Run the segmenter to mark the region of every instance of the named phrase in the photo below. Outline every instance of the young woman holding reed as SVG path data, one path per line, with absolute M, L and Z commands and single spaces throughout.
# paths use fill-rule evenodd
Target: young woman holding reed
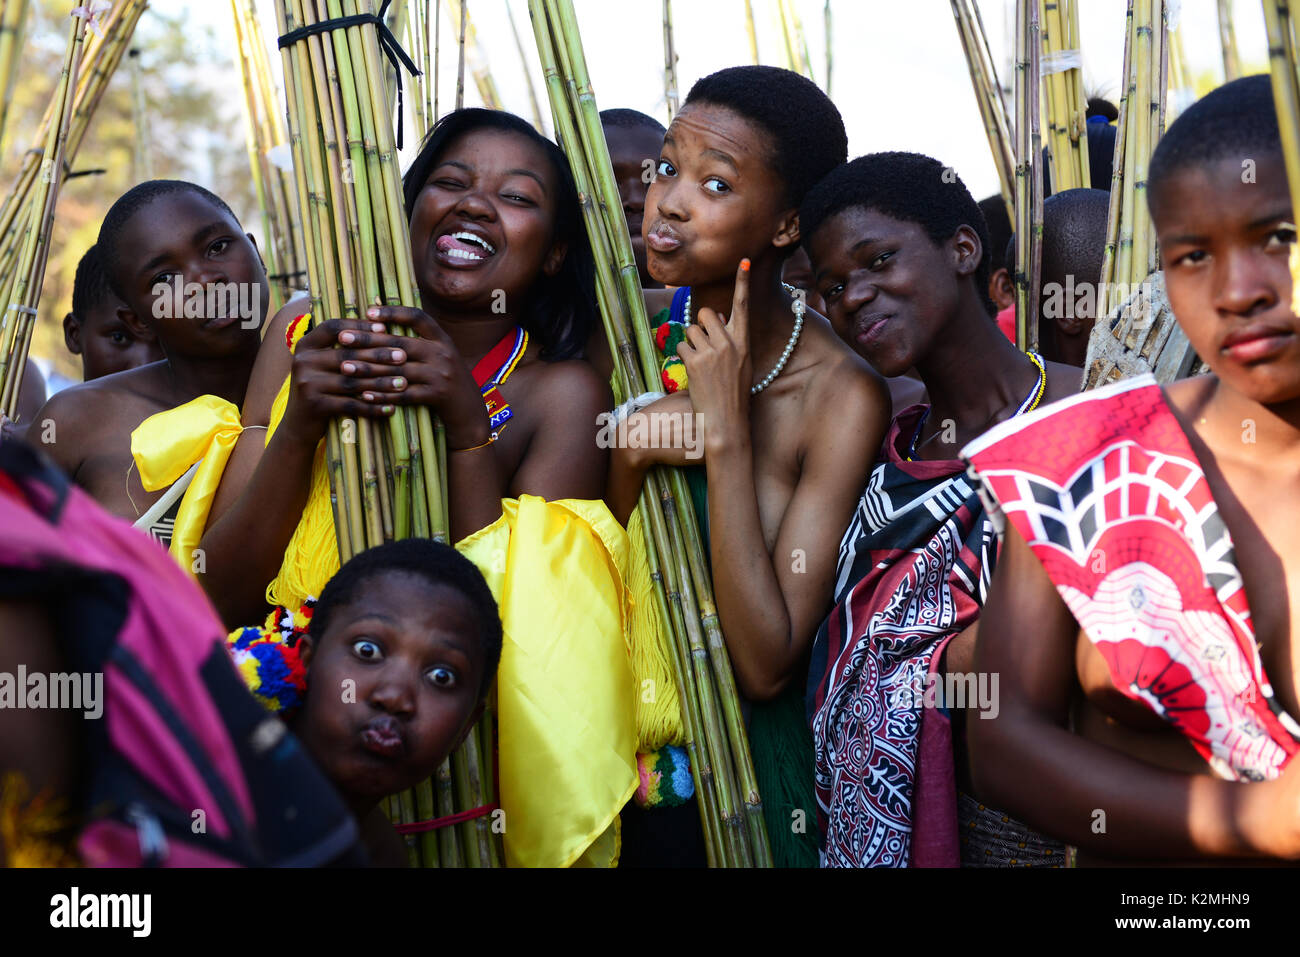
M 831 600 L 836 550 L 888 419 L 889 397 L 881 380 L 837 338 L 827 322 L 781 285 L 782 266 L 801 240 L 797 206 L 810 186 L 845 159 L 848 144 L 839 112 L 814 83 L 789 71 L 770 67 L 734 67 L 697 82 L 666 136 L 657 173 L 646 199 L 645 235 L 650 273 L 678 291 L 646 294 L 651 309 L 667 304 L 667 315 L 655 320 L 669 395 L 628 418 L 627 438 L 614 450 L 607 499 L 615 516 L 627 521 L 638 501 L 646 474 L 655 464 L 698 465 L 685 441 L 677 448 L 638 448 L 634 436 L 654 434 L 654 417 L 686 415 L 701 423 L 705 489 L 695 488 L 722 629 L 740 693 L 752 701 L 772 703 L 752 711 L 750 742 L 776 865 L 816 865 L 815 837 L 790 840 L 792 812 L 813 815 L 811 745 L 801 706 L 809 646 Z
M 405 178 L 405 202 L 422 308 L 374 306 L 362 322 L 331 319 L 302 334 L 303 323 L 284 309 L 265 339 L 243 414 L 244 427 L 268 426 L 270 434 L 246 431 L 231 456 L 202 542 L 207 566 L 204 584 L 231 625 L 303 608 L 339 566 L 322 438 L 332 417 L 384 418 L 401 404 L 429 406 L 445 426 L 451 536 L 484 573 L 499 602 L 505 635 L 496 706 L 500 743 L 500 801 L 511 824 L 504 843 L 510 865 L 566 866 L 584 855 L 606 864 L 618 856 L 613 821 L 635 788 L 634 688 L 624 640 L 620 529 L 601 501 L 608 454 L 595 442 L 599 415 L 613 403 L 607 386 L 580 355 L 596 320 L 592 255 L 580 221 L 577 190 L 563 153 L 518 116 L 472 108 L 449 114 L 434 128 Z M 385 332 L 385 324 L 411 330 L 410 337 Z
M 264 587 L 276 574 L 307 499 L 314 456 L 328 420 L 335 416 L 385 417 L 401 404 L 430 406 L 446 425 L 452 538 L 457 541 L 497 520 L 503 498 L 528 494 L 553 499 L 600 497 L 606 458 L 595 442 L 596 416 L 611 404 L 607 388 L 579 355 L 595 320 L 591 255 L 578 218 L 576 192 L 563 155 L 516 116 L 485 110 L 464 110 L 448 115 L 434 129 L 405 178 L 405 199 L 423 309 L 372 306 L 364 322 L 333 320 L 315 326 L 291 352 L 284 344 L 301 310 L 283 309 L 269 329 L 244 408 L 244 426 L 267 425 L 285 377 L 293 379 L 281 421 L 268 442 L 260 431 L 243 436 L 231 457 L 204 536 L 207 589 L 228 622 L 237 623 L 265 613 Z M 499 345 L 497 398 L 506 410 L 493 427 L 474 369 Z M 383 322 L 407 327 L 417 334 L 413 339 L 381 331 Z

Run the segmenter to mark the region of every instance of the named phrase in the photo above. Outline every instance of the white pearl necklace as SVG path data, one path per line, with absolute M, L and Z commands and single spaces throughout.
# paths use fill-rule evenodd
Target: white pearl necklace
M 757 384 L 751 387 L 751 395 L 757 395 L 771 385 L 783 370 L 798 342 L 803 326 L 806 301 L 792 285 L 783 282 L 782 287 L 792 295 L 791 309 L 795 317 L 795 323 L 790 337 L 779 359 L 771 371 Z M 692 316 L 691 303 L 691 292 L 688 288 L 684 311 L 685 325 L 690 325 Z

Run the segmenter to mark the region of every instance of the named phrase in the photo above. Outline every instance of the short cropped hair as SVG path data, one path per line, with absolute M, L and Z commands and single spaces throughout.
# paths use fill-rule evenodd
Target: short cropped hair
M 706 103 L 730 110 L 752 123 L 772 138 L 771 164 L 785 186 L 785 201 L 791 206 L 798 206 L 810 189 L 833 169 L 847 161 L 847 136 L 841 114 L 830 99 L 814 82 L 792 71 L 776 67 L 751 65 L 724 69 L 696 81 L 684 104 Z
M 100 250 L 108 283 L 112 291 L 121 298 L 126 299 L 125 284 L 120 277 L 121 259 L 119 254 L 120 236 L 135 215 L 161 197 L 178 193 L 192 193 L 202 198 L 230 217 L 238 225 L 239 219 L 225 202 L 215 194 L 201 186 L 187 181 L 173 180 L 149 180 L 134 186 L 120 197 L 111 207 L 103 220 L 96 245 Z
M 1008 266 L 1009 262 L 1003 253 L 1012 234 L 1012 226 L 1004 197 L 999 193 L 979 201 L 978 205 L 984 217 L 990 238 L 990 246 L 987 252 L 991 273 Z
M 858 208 L 876 211 L 897 220 L 919 225 L 934 243 L 941 244 L 952 238 L 960 226 L 968 226 L 977 234 L 983 252 L 974 276 L 977 291 L 990 316 L 997 314 L 988 292 L 991 262 L 996 258 L 983 214 L 970 192 L 953 170 L 931 157 L 909 152 L 883 152 L 860 157 L 838 168 L 820 182 L 805 198 L 800 211 L 801 232 L 809 238 L 830 218 L 847 209 Z
M 610 128 L 637 129 L 643 128 L 649 131 L 654 132 L 661 137 L 666 133 L 666 128 L 657 120 L 647 114 L 636 110 L 625 108 L 611 108 L 600 112 L 599 117 L 603 127 Z
M 1244 77 L 1218 87 L 1192 105 L 1175 120 L 1158 143 L 1151 159 L 1148 177 L 1148 204 L 1153 203 L 1160 185 L 1174 174 L 1192 166 L 1204 166 L 1228 158 L 1278 155 L 1282 149 L 1279 128 L 1269 75 L 1260 74 Z
M 83 322 L 91 311 L 109 301 L 113 295 L 98 245 L 92 245 L 83 255 L 76 269 L 73 287 L 71 313 L 76 321 Z
M 325 586 L 313 612 L 308 634 L 319 644 L 327 629 L 334 610 L 355 600 L 363 583 L 378 576 L 405 573 L 421 578 L 431 585 L 448 587 L 464 596 L 472 608 L 483 652 L 484 670 L 478 691 L 480 701 L 486 695 L 496 674 L 502 647 L 502 627 L 497 604 L 485 580 L 475 565 L 450 546 L 425 538 L 409 538 L 373 547 L 359 553 L 346 562 Z

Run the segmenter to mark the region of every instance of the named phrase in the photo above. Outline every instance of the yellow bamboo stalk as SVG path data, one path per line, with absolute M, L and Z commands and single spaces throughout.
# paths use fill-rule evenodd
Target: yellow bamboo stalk
M 1300 210 L 1300 61 L 1296 13 L 1289 0 L 1264 0 L 1263 6 L 1269 53 L 1270 77 L 1279 125 L 1280 137 L 1290 193 L 1294 210 Z M 1292 280 L 1292 310 L 1300 301 L 1300 254 L 1293 244 L 1290 260 Z
M 1041 261 L 1042 201 L 1039 58 L 1039 0 L 1017 0 L 1015 97 L 1016 103 L 1015 141 L 1016 165 L 1015 228 L 1015 269 L 1017 344 L 1024 351 L 1037 351 L 1039 299 L 1039 273 Z
M 1014 219 L 1014 198 L 1016 163 L 1011 131 L 1011 125 L 992 58 L 988 51 L 987 40 L 973 0 L 949 0 L 966 58 L 977 102 L 998 175 L 1000 189 L 1010 218 Z
M 466 57 L 467 11 L 463 2 L 460 7 L 460 15 L 458 19 L 459 26 L 458 57 L 456 104 L 455 108 L 460 111 L 464 106 L 464 98 Z
M 823 16 L 825 44 L 826 71 L 825 92 L 828 97 L 832 97 L 833 57 L 833 30 L 831 0 L 825 0 Z
M 132 117 L 135 130 L 134 144 L 135 148 L 134 164 L 135 176 L 138 181 L 145 181 L 154 179 L 152 151 L 150 141 L 147 104 L 144 91 L 139 48 L 132 48 L 129 52 L 132 94 Z
M 751 56 L 752 64 L 757 65 L 760 63 L 754 14 L 752 0 L 744 0 L 746 30 Z
M 71 18 L 68 45 L 54 100 L 55 107 L 46 144 L 40 179 L 33 197 L 34 209 L 39 211 L 29 222 L 17 267 L 16 282 L 0 319 L 0 407 L 11 420 L 15 418 L 32 330 L 48 257 L 55 210 L 63 177 L 63 166 L 84 46 L 88 16 L 74 13 Z

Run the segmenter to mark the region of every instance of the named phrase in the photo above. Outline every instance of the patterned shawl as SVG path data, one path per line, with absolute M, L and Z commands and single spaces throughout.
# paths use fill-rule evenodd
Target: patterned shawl
M 988 432 L 961 452 L 977 472 L 994 521 L 1009 519 L 1033 550 L 1073 614 L 1108 665 L 1115 686 L 1133 700 L 1140 701 L 1183 733 L 1220 777 L 1239 780 L 1275 778 L 1297 748 L 1300 728 L 1276 701 L 1261 662 L 1233 544 L 1197 458 L 1155 379 L 1147 374 L 1077 396 Z
M 961 460 L 907 462 L 906 448 L 926 407 L 918 404 L 895 418 L 861 501 L 840 546 L 833 609 L 816 636 L 809 676 L 809 716 L 816 748 L 816 786 L 825 866 L 957 866 L 956 819 L 950 729 L 943 712 L 924 706 L 922 691 L 946 643 L 978 618 L 996 556 L 996 537 Z

